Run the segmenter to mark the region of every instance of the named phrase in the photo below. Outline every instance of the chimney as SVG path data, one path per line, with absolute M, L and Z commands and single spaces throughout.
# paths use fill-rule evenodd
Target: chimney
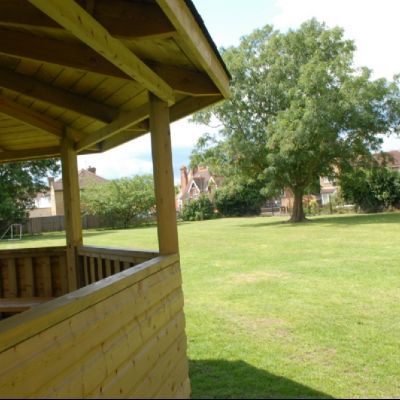
M 54 177 L 49 177 L 47 178 L 48 180 L 48 185 L 51 189 L 53 187 L 54 183 Z
M 182 166 L 180 169 L 181 175 L 181 193 L 185 193 L 184 192 L 188 184 L 188 177 L 187 170 L 186 166 Z
M 89 166 L 88 169 L 88 171 L 94 174 L 96 174 L 96 168 L 94 167 Z

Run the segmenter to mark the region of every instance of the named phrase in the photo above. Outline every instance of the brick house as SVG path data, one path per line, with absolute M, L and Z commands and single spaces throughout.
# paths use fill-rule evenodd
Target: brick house
M 64 216 L 63 184 L 62 179 L 54 181 L 54 177 L 49 177 L 48 180 L 49 191 L 44 193 L 39 193 L 35 199 L 35 209 L 31 210 L 29 216 L 31 218 L 54 216 Z M 89 167 L 86 169 L 81 169 L 79 172 L 79 186 L 82 191 L 89 186 L 95 184 L 103 184 L 109 181 L 108 180 L 96 174 L 96 167 Z
M 176 208 L 178 211 L 182 209 L 183 205 L 193 199 L 197 198 L 203 194 L 208 195 L 211 199 L 217 188 L 221 187 L 224 178 L 222 176 L 212 175 L 207 166 L 199 166 L 192 169 L 188 170 L 186 166 L 182 166 L 180 170 L 180 191 L 176 197 Z

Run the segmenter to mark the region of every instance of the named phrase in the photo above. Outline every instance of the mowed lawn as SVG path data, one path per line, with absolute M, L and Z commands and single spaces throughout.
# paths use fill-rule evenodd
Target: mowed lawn
M 400 214 L 375 215 L 351 215 L 313 218 L 311 223 L 296 225 L 284 223 L 285 217 L 268 217 L 224 219 L 180 224 L 179 229 L 193 398 L 400 398 Z M 156 248 L 156 231 L 154 227 L 122 231 L 91 231 L 85 233 L 85 244 L 145 248 Z M 12 243 L 1 243 L 0 248 L 42 246 L 64 244 L 63 235 L 56 233 Z

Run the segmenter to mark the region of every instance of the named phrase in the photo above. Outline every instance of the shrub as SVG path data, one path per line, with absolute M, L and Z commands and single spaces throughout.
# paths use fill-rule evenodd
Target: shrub
M 181 215 L 181 218 L 185 221 L 194 221 L 207 220 L 213 218 L 215 215 L 214 211 L 214 207 L 208 196 L 203 195 L 198 198 L 190 201 L 190 202 L 184 205 Z
M 260 214 L 261 211 L 261 207 L 265 200 L 265 196 L 261 195 L 259 186 L 248 184 L 231 184 L 217 190 L 215 196 L 215 203 L 218 210 L 223 216 L 233 216 L 256 215 Z

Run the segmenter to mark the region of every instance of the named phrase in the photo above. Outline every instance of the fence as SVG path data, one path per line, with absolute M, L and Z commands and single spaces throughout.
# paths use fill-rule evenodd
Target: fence
M 64 216 L 51 216 L 49 217 L 41 217 L 28 219 L 23 226 L 23 233 L 33 235 L 48 232 L 65 231 Z M 120 228 L 127 227 L 117 221 L 120 220 L 116 217 L 111 215 L 82 215 L 82 229 L 89 229 L 112 228 Z M 150 215 L 131 221 L 131 225 L 136 225 L 153 222 L 157 219 L 155 215 Z
M 45 217 L 31 218 L 27 220 L 23 226 L 23 232 L 26 234 L 30 234 L 34 235 L 46 232 L 61 231 L 65 230 L 64 216 L 52 216 L 50 217 Z M 101 216 L 93 215 L 83 215 L 82 218 L 82 225 L 83 229 L 93 229 L 105 227 L 104 220 Z

